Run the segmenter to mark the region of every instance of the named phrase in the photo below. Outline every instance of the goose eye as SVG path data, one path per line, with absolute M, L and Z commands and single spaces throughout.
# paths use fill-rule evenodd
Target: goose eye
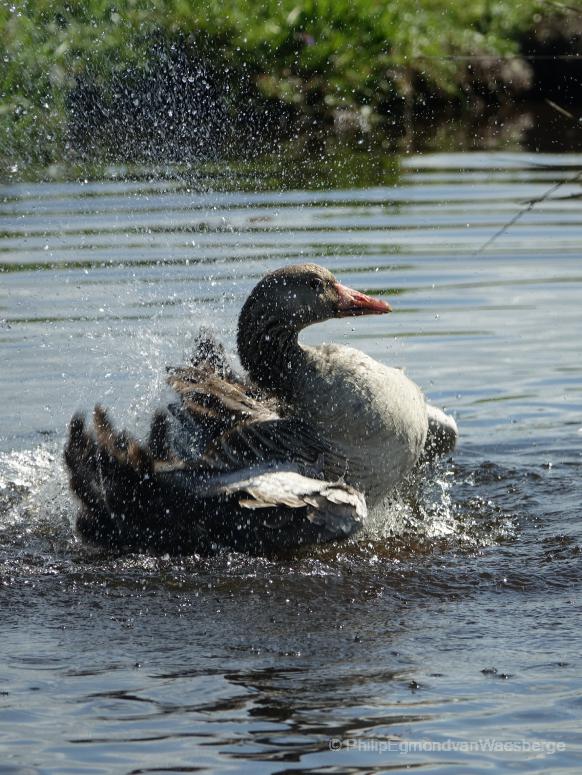
M 324 289 L 324 284 L 321 279 L 317 277 L 310 278 L 310 287 L 318 293 L 323 293 Z

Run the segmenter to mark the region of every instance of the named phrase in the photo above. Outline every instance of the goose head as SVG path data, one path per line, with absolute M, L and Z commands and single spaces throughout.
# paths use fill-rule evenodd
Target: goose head
M 239 342 L 251 333 L 266 326 L 297 332 L 310 325 L 333 318 L 368 315 L 384 314 L 392 311 L 389 304 L 342 285 L 329 270 L 315 264 L 301 264 L 287 266 L 267 274 L 254 288 L 242 309 L 239 319 Z
M 378 314 L 383 314 L 391 311 L 389 304 L 344 286 L 326 269 L 314 264 L 289 265 L 266 275 L 255 287 L 242 308 L 239 318 L 237 345 L 241 362 L 258 385 L 274 391 L 283 398 L 292 398 L 294 389 L 289 380 L 290 374 L 294 374 L 296 380 L 301 380 L 301 362 L 303 350 L 298 341 L 298 333 L 307 326 L 333 318 Z

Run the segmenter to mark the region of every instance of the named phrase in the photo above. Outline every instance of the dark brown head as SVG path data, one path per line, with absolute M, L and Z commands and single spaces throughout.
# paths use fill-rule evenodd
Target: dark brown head
M 237 345 L 242 363 L 256 381 L 268 387 L 278 386 L 280 390 L 284 387 L 285 376 L 289 368 L 293 368 L 292 353 L 297 346 L 297 336 L 299 331 L 312 324 L 334 318 L 387 313 L 391 311 L 389 304 L 348 288 L 339 283 L 331 272 L 315 264 L 289 265 L 266 275 L 255 287 L 242 308 L 239 318 Z
M 280 326 L 299 331 L 309 325 L 333 318 L 387 313 L 391 311 L 390 305 L 340 284 L 329 270 L 315 264 L 300 264 L 287 266 L 269 273 L 254 288 L 242 309 L 239 321 L 239 335 L 245 335 L 245 329 L 259 325 L 263 322 L 276 319 Z

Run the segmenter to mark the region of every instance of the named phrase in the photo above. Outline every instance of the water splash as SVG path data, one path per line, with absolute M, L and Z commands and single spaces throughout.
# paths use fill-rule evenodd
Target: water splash
M 451 496 L 452 471 L 440 471 L 427 478 L 420 472 L 396 494 L 380 504 L 371 512 L 366 533 L 369 538 L 379 541 L 396 537 L 403 537 L 413 534 L 417 538 L 434 539 L 449 536 L 459 532 L 459 526 Z
M 348 543 L 315 549 L 310 553 L 314 562 L 319 563 L 321 558 L 328 572 L 334 572 L 328 564 L 342 555 L 378 554 L 384 557 L 431 552 L 436 548 L 456 547 L 471 550 L 513 538 L 516 530 L 514 517 L 500 508 L 494 503 L 470 491 L 475 487 L 473 472 L 458 472 L 450 462 L 420 469 L 415 477 L 393 497 L 372 511 L 365 529 L 357 538 Z M 85 553 L 74 534 L 73 525 L 77 506 L 69 491 L 67 474 L 63 463 L 59 444 L 55 443 L 26 451 L 8 453 L 0 456 L 0 536 L 3 546 L 3 554 L 14 556 L 14 552 L 25 551 L 27 555 L 60 556 L 79 560 Z M 122 561 L 123 567 L 137 566 L 150 573 L 152 561 L 158 569 L 158 559 L 132 556 Z M 237 569 L 242 561 L 233 553 L 225 553 L 214 561 L 219 565 L 232 562 Z M 191 571 L 202 563 L 200 558 L 194 556 L 188 561 Z M 161 557 L 159 562 L 173 564 L 177 558 Z M 306 571 L 305 561 L 309 562 L 307 554 L 300 565 Z M 98 563 L 109 562 L 101 555 Z M 251 566 L 256 569 L 256 560 L 251 560 Z
M 499 506 L 496 499 L 475 493 L 475 471 L 461 469 L 450 461 L 441 461 L 435 464 L 421 466 L 404 486 L 372 511 L 363 537 L 375 546 L 387 547 L 392 546 L 397 553 L 404 551 L 426 551 L 438 546 L 449 545 L 470 550 L 511 540 L 516 536 L 517 522 L 515 515 Z
M 73 511 L 72 497 L 69 492 L 67 477 L 61 457 L 60 445 L 54 444 L 37 447 L 31 450 L 17 451 L 0 455 L 0 536 L 4 545 L 32 547 L 35 539 L 49 541 L 52 547 L 56 543 L 67 543 L 72 539 L 71 522 Z

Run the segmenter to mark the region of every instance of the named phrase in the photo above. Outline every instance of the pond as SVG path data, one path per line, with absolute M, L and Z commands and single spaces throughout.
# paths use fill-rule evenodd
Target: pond
M 330 174 L 326 160 L 313 161 L 313 187 L 301 183 L 295 170 L 213 168 L 104 169 L 96 179 L 6 184 L 0 187 L 0 596 L 0 773 L 168 773 L 201 770 L 249 772 L 368 772 L 414 767 L 426 772 L 577 772 L 582 754 L 582 665 L 580 635 L 582 628 L 582 263 L 582 154 L 476 153 L 388 157 L 353 185 Z M 105 555 L 80 545 L 71 529 L 74 511 L 60 455 L 71 413 L 101 401 L 119 424 L 143 433 L 150 410 L 164 401 L 164 366 L 185 360 L 199 325 L 213 325 L 232 352 L 237 311 L 260 275 L 287 262 L 321 262 L 349 286 L 391 300 L 392 316 L 333 321 L 306 331 L 305 340 L 346 342 L 389 364 L 403 366 L 432 400 L 455 415 L 462 435 L 455 455 L 438 466 L 414 498 L 402 498 L 382 513 L 358 539 L 284 560 L 255 559 L 224 552 L 213 558 Z M 489 241 L 520 212 L 517 222 Z

